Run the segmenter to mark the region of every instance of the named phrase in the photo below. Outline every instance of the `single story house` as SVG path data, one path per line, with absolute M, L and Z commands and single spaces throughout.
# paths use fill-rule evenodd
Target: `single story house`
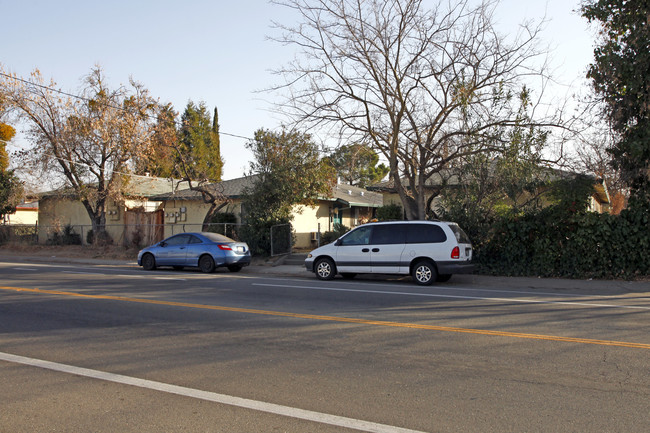
M 38 223 L 39 200 L 35 198 L 28 198 L 16 206 L 16 211 L 13 213 L 4 215 L 3 219 L 0 223 L 10 225 L 27 225 L 34 226 Z
M 179 184 L 179 180 L 144 176 L 138 176 L 132 178 L 126 186 L 124 193 L 124 200 L 120 201 L 111 200 L 107 201 L 106 218 L 106 230 L 114 244 L 124 245 L 144 244 L 158 240 L 162 233 L 163 217 L 162 202 L 151 200 L 154 196 L 173 191 Z M 50 242 L 65 231 L 68 226 L 81 243 L 86 244 L 88 232 L 92 229 L 91 221 L 85 208 L 75 193 L 69 189 L 64 189 L 44 193 L 40 195 L 38 212 L 39 230 L 38 239 L 40 244 Z
M 340 223 L 349 227 L 354 227 L 371 219 L 374 215 L 374 210 L 384 204 L 382 194 L 368 191 L 362 188 L 338 183 L 329 197 L 320 197 L 316 206 L 297 205 L 295 209 L 292 224 L 295 235 L 295 248 L 312 248 L 317 242 L 317 233 L 332 230 L 335 223 Z M 204 202 L 201 193 L 185 188 L 158 195 L 150 199 L 161 202 L 164 215 L 164 237 L 182 231 L 200 231 L 205 216 L 210 205 Z M 241 204 L 244 190 L 254 184 L 256 176 L 247 176 L 213 184 L 214 189 L 229 199 L 228 204 L 221 209 L 220 213 L 230 213 L 234 215 L 238 224 L 245 223 L 246 216 Z
M 435 174 L 427 180 L 424 187 L 426 192 L 426 198 L 429 207 L 434 213 L 439 203 L 439 195 L 444 187 L 453 188 L 459 187 L 461 181 L 458 176 L 445 171 Z M 593 178 L 593 190 L 589 199 L 588 210 L 593 212 L 602 213 L 609 212 L 611 207 L 610 197 L 608 192 L 606 182 L 602 179 Z M 368 186 L 367 189 L 383 195 L 383 200 L 385 205 L 394 204 L 403 205 L 392 180 L 387 180 Z M 547 174 L 551 180 L 574 177 L 578 174 L 560 170 L 551 170 Z M 405 178 L 402 184 L 408 186 L 408 182 Z

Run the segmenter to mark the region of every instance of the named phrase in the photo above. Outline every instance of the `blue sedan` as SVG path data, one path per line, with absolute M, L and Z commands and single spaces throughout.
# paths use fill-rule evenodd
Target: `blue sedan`
M 207 232 L 199 233 L 183 233 L 172 236 L 158 243 L 141 250 L 138 255 L 138 264 L 146 270 L 153 270 L 160 266 L 170 266 L 178 270 L 188 267 L 198 267 L 204 272 L 208 273 L 214 271 L 216 267 L 227 267 L 231 272 L 236 272 L 249 265 L 251 261 L 251 255 L 248 245 L 243 242 L 238 242 L 220 234 Z

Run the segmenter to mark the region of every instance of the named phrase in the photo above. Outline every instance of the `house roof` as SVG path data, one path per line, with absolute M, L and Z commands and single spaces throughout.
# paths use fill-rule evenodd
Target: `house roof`
M 16 206 L 16 210 L 19 211 L 38 211 L 39 207 L 39 202 L 37 201 L 33 201 L 27 202 L 23 201 L 22 203 Z
M 434 173 L 425 183 L 425 188 L 435 189 L 441 187 L 445 181 L 447 186 L 456 186 L 460 185 L 460 180 L 458 176 L 450 174 L 446 169 L 438 173 Z M 603 179 L 598 179 L 593 176 L 588 176 L 593 179 L 594 197 L 601 203 L 608 204 L 610 199 L 606 184 Z M 577 173 L 558 169 L 548 168 L 542 174 L 546 176 L 548 180 L 554 180 L 571 178 L 580 175 Z M 389 180 L 377 183 L 367 187 L 371 191 L 375 191 L 383 193 L 396 193 L 395 184 L 393 178 Z M 408 190 L 409 186 L 408 180 L 404 178 L 402 183 Z
M 230 198 L 240 198 L 246 187 L 252 187 L 258 176 L 249 176 L 223 181 L 218 183 L 207 185 L 216 192 L 220 193 Z M 177 188 L 173 190 L 152 197 L 152 199 L 159 201 L 168 200 L 202 200 L 202 194 L 198 191 L 189 189 L 186 182 L 181 182 L 179 185 L 177 182 Z
M 151 199 L 155 196 L 173 191 L 179 184 L 180 180 L 169 178 L 163 178 L 144 176 L 133 176 L 124 187 L 123 193 L 126 197 L 137 198 L 146 198 Z M 40 194 L 40 197 L 52 197 L 57 196 L 76 197 L 76 192 L 70 187 L 63 188 L 46 192 Z
M 328 201 L 333 201 L 342 203 L 350 207 L 379 207 L 383 206 L 383 195 L 377 192 L 373 192 L 356 186 L 345 184 L 337 184 L 332 192 L 332 197 L 320 197 L 321 200 Z
M 319 200 L 339 202 L 347 206 L 368 207 L 378 207 L 383 205 L 383 196 L 379 193 L 369 191 L 355 186 L 343 184 L 337 184 L 330 197 L 319 197 Z M 211 185 L 215 190 L 230 198 L 240 198 L 247 187 L 252 187 L 258 178 L 257 174 L 225 181 Z M 202 200 L 202 196 L 200 192 L 185 188 L 152 197 L 153 200 Z
M 425 181 L 425 188 L 437 188 L 445 184 L 449 186 L 456 186 L 460 184 L 459 177 L 448 170 L 443 170 L 433 174 L 430 178 Z M 367 187 L 367 189 L 371 191 L 388 192 L 395 192 L 395 184 L 393 179 L 388 179 L 388 180 L 376 183 Z M 409 183 L 407 179 L 403 177 L 402 184 L 409 188 Z

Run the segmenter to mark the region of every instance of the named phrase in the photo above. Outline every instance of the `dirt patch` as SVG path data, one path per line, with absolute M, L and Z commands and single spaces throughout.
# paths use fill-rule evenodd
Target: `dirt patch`
M 52 246 L 38 245 L 16 244 L 5 244 L 0 246 L 0 254 L 5 255 L 44 257 L 74 258 L 114 260 L 136 261 L 139 249 L 133 248 L 127 248 L 119 246 L 106 246 L 102 247 L 87 245 L 88 246 L 76 245 L 62 245 Z M 259 266 L 274 266 L 283 256 L 270 257 L 258 256 L 252 256 L 252 264 Z
M 0 253 L 5 254 L 25 255 L 43 257 L 49 257 L 54 256 L 59 257 L 100 259 L 121 260 L 136 260 L 139 249 L 128 248 L 116 246 L 106 246 L 102 247 L 94 246 L 69 245 L 55 246 L 15 244 L 5 244 L 0 247 Z

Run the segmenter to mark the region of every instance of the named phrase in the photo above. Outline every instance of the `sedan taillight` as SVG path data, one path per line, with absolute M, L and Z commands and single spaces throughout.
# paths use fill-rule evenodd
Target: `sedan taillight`
M 230 245 L 224 244 L 220 244 L 218 245 L 219 249 L 227 251 L 232 251 L 232 249 Z
M 451 258 L 454 259 L 459 259 L 460 257 L 460 250 L 458 246 L 457 246 L 455 247 L 454 247 L 451 253 Z

